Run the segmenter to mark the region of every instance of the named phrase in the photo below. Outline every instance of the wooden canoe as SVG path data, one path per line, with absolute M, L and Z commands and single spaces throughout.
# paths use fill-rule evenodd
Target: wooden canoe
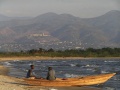
M 44 79 L 24 79 L 25 82 L 30 85 L 41 86 L 86 86 L 100 84 L 104 83 L 116 74 L 117 73 L 113 73 L 109 74 L 106 74 L 94 75 L 82 77 L 70 78 L 64 79 L 60 78 L 56 78 L 58 79 L 52 81 Z

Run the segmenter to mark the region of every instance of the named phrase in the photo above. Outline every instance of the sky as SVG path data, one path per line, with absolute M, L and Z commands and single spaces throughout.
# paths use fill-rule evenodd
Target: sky
M 87 18 L 96 17 L 106 13 L 107 12 L 111 10 L 120 10 L 120 0 L 0 0 L 0 14 L 1 14 L 12 17 L 25 17 L 27 16 L 34 17 L 45 13 L 52 12 L 59 14 L 63 14 L 64 13 L 73 15 L 79 17 L 83 18 Z

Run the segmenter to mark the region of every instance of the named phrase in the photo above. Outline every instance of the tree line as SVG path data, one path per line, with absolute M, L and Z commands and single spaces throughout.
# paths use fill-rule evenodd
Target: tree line
M 46 50 L 42 48 L 36 49 L 32 49 L 27 51 L 13 52 L 0 52 L 0 57 L 3 57 L 10 56 L 8 57 L 13 56 L 40 56 L 55 57 L 120 57 L 120 48 L 113 48 L 105 47 L 107 48 L 96 49 L 92 48 L 82 49 L 72 49 L 68 50 L 70 49 L 62 50 L 55 50 L 51 48 L 52 49 Z

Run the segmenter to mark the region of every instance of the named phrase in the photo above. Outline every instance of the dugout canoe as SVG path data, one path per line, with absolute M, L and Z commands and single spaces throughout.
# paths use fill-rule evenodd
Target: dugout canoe
M 58 79 L 52 81 L 44 79 L 24 79 L 25 82 L 30 85 L 41 86 L 87 86 L 101 84 L 106 82 L 107 81 L 117 73 L 109 73 L 111 74 L 106 74 L 94 75 L 82 77 L 68 78 L 64 79 L 60 78 L 56 78 Z

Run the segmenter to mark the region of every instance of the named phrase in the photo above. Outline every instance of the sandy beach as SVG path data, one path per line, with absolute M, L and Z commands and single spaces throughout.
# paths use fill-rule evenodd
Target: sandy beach
M 65 60 L 72 59 L 89 59 L 91 58 L 78 57 L 45 57 L 35 56 L 32 56 L 28 57 L 0 57 L 0 61 L 14 60 L 55 60 L 59 59 L 57 60 L 62 59 L 67 59 Z
M 63 59 L 67 60 L 72 59 L 72 60 L 77 59 L 107 59 L 105 60 L 110 59 L 115 58 L 113 59 L 117 58 L 115 59 L 120 59 L 120 57 L 49 57 L 35 56 L 31 56 L 29 57 L 0 57 L 0 61 L 4 61 L 17 60 L 58 60 Z
M 42 87 L 34 86 L 30 86 L 25 83 L 23 79 L 12 77 L 7 75 L 7 74 L 9 71 L 9 69 L 1 65 L 0 68 L 0 90 L 68 90 L 66 89 L 73 90 L 102 90 L 100 89 L 89 87 Z M 40 60 L 55 59 L 63 59 L 61 58 L 56 58 L 42 57 L 3 57 L 5 58 L 0 58 L 0 62 L 12 60 Z M 81 58 L 76 57 L 72 58 L 73 59 L 85 59 L 80 57 Z M 64 59 L 72 59 L 69 57 L 70 58 L 62 58 Z
M 22 87 L 25 85 L 22 85 L 22 81 L 24 80 L 16 78 L 8 76 L 7 75 L 8 71 L 9 71 L 6 67 L 2 66 L 0 66 L 0 90 L 26 90 Z

